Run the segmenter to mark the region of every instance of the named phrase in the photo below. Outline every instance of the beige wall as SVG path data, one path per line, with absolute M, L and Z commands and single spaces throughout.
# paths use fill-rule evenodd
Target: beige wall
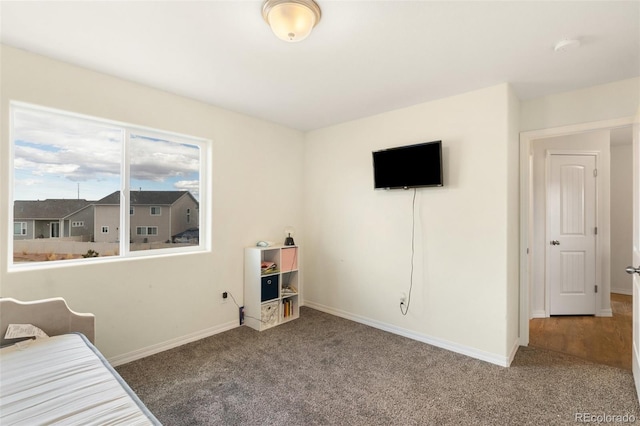
M 306 238 L 314 243 L 305 248 L 305 303 L 328 311 L 501 364 L 506 364 L 516 342 L 518 322 L 517 174 L 518 162 L 517 122 L 518 102 L 505 84 L 322 129 L 307 134 L 305 154 L 306 195 L 304 204 Z M 444 188 L 418 188 L 416 202 L 416 235 L 414 280 L 409 313 L 404 317 L 399 310 L 399 294 L 409 292 L 410 280 L 413 191 L 373 189 L 371 152 L 377 149 L 442 139 L 443 145 Z
M 521 102 L 520 131 L 526 131 L 552 128 L 566 125 L 577 124 L 634 116 L 638 110 L 640 102 L 640 77 L 615 82 L 529 100 Z
M 632 265 L 632 237 L 633 233 L 632 194 L 632 144 L 611 146 L 611 221 L 614 225 L 611 229 L 611 292 L 632 295 L 632 276 L 625 272 L 625 268 Z
M 508 95 L 507 114 L 508 118 L 507 165 L 507 259 L 506 279 L 507 291 L 507 322 L 506 341 L 507 349 L 514 350 L 514 342 L 519 340 L 519 331 L 520 292 L 519 245 L 519 200 L 519 136 L 520 114 L 520 102 L 510 86 Z
M 0 191 L 0 223 L 7 223 L 9 207 L 7 173 L 9 169 L 8 102 L 15 100 L 208 139 L 212 141 L 212 209 L 208 215 L 213 225 L 210 234 L 213 250 L 208 253 L 138 259 L 77 266 L 58 266 L 52 269 L 7 273 L 7 226 L 0 227 L 0 296 L 28 300 L 57 296 L 65 297 L 73 310 L 95 313 L 97 328 L 96 343 L 108 358 L 122 357 L 148 347 L 157 347 L 187 336 L 210 332 L 237 324 L 237 309 L 233 303 L 221 303 L 221 291 L 230 291 L 242 304 L 243 286 L 243 248 L 261 239 L 281 241 L 285 225 L 296 227 L 296 243 L 304 245 L 302 227 L 303 133 L 140 85 L 5 46 L 1 50 L 1 90 Z

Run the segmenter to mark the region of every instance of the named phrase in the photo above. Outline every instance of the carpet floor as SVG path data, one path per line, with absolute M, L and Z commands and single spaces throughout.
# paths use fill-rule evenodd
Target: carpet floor
M 640 419 L 640 410 L 631 371 L 597 364 L 574 357 L 546 350 L 520 347 L 511 368 L 504 368 L 308 308 L 302 307 L 299 319 L 262 332 L 241 327 L 121 366 L 116 369 L 164 425 L 546 425 L 576 424 L 576 420 L 610 416 L 602 420 Z

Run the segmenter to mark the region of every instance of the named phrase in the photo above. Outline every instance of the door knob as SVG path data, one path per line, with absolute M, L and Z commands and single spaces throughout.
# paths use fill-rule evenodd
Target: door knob
M 628 274 L 632 274 L 637 273 L 635 274 L 640 274 L 640 267 L 636 268 L 630 266 L 625 269 L 625 270 Z
M 549 243 L 552 245 L 560 245 L 560 242 L 557 240 L 553 240 Z

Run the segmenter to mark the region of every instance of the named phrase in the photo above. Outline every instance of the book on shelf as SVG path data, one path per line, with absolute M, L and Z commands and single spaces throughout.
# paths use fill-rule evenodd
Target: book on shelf
M 293 301 L 289 299 L 288 300 L 284 300 L 282 301 L 283 305 L 283 318 L 287 318 L 293 315 Z

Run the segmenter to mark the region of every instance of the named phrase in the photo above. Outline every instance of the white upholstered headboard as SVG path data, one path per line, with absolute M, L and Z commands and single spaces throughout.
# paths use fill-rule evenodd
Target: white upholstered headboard
M 31 324 L 43 330 L 47 335 L 51 336 L 74 332 L 83 333 L 93 344 L 95 340 L 95 318 L 93 314 L 77 313 L 71 310 L 67 305 L 64 298 L 55 298 L 32 301 L 22 302 L 12 298 L 0 298 L 0 333 L 1 345 L 12 343 L 16 339 L 5 340 L 4 336 L 9 324 Z

